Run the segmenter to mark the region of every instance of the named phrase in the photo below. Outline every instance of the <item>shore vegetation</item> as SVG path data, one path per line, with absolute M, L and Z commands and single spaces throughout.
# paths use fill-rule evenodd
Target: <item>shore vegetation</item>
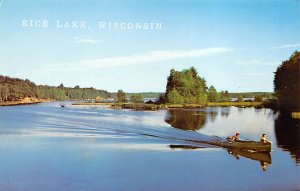
M 275 73 L 274 82 L 274 89 L 278 102 L 278 106 L 280 110 L 292 111 L 296 112 L 295 111 L 299 112 L 300 110 L 300 52 L 296 51 L 291 55 L 290 59 L 282 62 L 282 63 L 277 69 Z
M 46 100 L 74 100 L 95 99 L 96 97 L 105 98 L 110 98 L 110 93 L 104 90 L 98 90 L 92 87 L 88 88 L 81 88 L 78 86 L 73 87 L 64 87 L 63 83 L 58 86 L 37 85 L 29 80 L 27 79 L 25 80 L 17 78 L 13 78 L 6 76 L 0 75 L 0 101 L 1 105 L 10 105 L 24 102 L 33 102 L 33 103 Z

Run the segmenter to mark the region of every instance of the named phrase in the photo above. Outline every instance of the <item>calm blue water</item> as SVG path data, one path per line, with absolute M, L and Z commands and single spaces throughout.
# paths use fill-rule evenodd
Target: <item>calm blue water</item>
M 230 190 L 234 189 L 247 190 L 300 190 L 299 176 L 300 172 L 299 120 L 294 120 L 268 109 L 240 108 L 233 107 L 221 108 L 207 108 L 194 110 L 160 111 L 151 112 L 147 111 L 112 110 L 104 107 L 82 106 L 71 106 L 69 101 L 66 108 L 60 108 L 58 103 L 46 103 L 34 105 L 6 107 L 0 107 L 0 190 L 127 190 Z M 218 141 L 239 131 L 244 139 L 259 140 L 261 133 L 267 133 L 268 137 L 274 144 L 272 155 L 250 157 L 241 153 L 230 153 L 224 149 L 190 141 Z

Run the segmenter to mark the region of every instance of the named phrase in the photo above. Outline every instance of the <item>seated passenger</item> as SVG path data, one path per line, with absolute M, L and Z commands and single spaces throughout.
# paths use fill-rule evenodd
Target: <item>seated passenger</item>
M 237 132 L 235 136 L 233 136 L 233 141 L 240 141 L 240 133 Z
M 273 143 L 271 141 L 267 140 L 267 138 L 266 134 L 262 134 L 261 141 L 261 142 L 266 143 Z
M 231 136 L 227 137 L 227 140 L 228 142 L 232 142 L 236 141 L 236 142 L 240 141 L 240 134 L 238 133 L 236 133 L 235 136 Z
M 231 143 L 233 140 L 232 136 L 228 136 L 230 137 L 227 137 L 227 141 Z

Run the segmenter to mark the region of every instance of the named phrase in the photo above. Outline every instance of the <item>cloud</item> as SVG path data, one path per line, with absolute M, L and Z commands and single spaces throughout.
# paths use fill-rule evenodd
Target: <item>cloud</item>
M 97 40 L 90 38 L 84 37 L 86 38 L 80 37 L 75 37 L 70 41 L 73 43 L 88 44 L 97 44 L 102 42 L 101 40 Z
M 263 61 L 255 59 L 251 59 L 253 60 L 241 61 L 236 61 L 237 66 L 238 65 L 247 66 L 272 66 L 276 65 L 275 66 L 280 64 L 282 62 L 280 61 Z
M 115 57 L 111 57 L 95 59 L 85 60 L 73 62 L 66 63 L 62 63 L 57 65 L 52 65 L 50 69 L 57 71 L 76 71 L 81 70 L 110 68 L 128 65 L 132 65 L 150 63 L 154 63 L 163 61 L 180 59 L 189 58 L 198 58 L 218 54 L 231 52 L 232 50 L 231 48 L 221 47 L 216 47 L 214 48 L 197 49 L 189 50 L 160 50 L 152 51 L 140 54 L 136 54 L 128 56 Z
M 293 48 L 300 47 L 300 43 L 296 43 L 298 44 L 289 44 L 278 46 L 271 47 L 270 49 L 278 49 Z

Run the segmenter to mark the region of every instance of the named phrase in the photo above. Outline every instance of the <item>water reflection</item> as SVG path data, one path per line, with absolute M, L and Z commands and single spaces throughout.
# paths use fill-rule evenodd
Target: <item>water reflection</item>
M 210 120 L 213 122 L 216 120 L 218 113 L 219 112 L 212 111 L 211 110 L 208 114 Z
M 166 114 L 165 122 L 169 123 L 172 127 L 184 130 L 191 130 L 193 131 L 198 130 L 203 127 L 206 122 L 207 118 L 207 113 L 202 111 L 190 110 L 185 110 L 179 109 L 181 110 L 169 110 L 167 116 Z
M 190 130 L 194 131 L 199 130 L 204 127 L 208 121 L 213 123 L 217 123 L 217 119 L 220 113 L 220 117 L 228 117 L 230 112 L 229 108 L 222 109 L 224 108 L 204 108 L 206 109 L 182 110 L 169 110 L 165 121 L 174 127 L 179 129 L 186 130 Z M 227 150 L 229 154 L 233 156 L 238 160 L 242 157 L 253 160 L 258 161 L 258 163 L 261 167 L 263 171 L 267 170 L 268 166 L 272 164 L 272 159 L 270 153 L 248 152 L 250 151 L 231 149 Z M 198 147 L 194 145 L 170 145 L 170 149 L 192 149 L 192 150 L 201 148 L 203 147 Z M 255 115 L 263 112 L 263 110 L 259 109 L 254 110 Z M 246 108 L 236 108 L 240 112 L 245 112 Z
M 227 111 L 223 111 L 222 109 L 221 114 L 221 116 L 224 117 L 228 118 L 227 117 L 229 116 L 229 112 Z
M 222 117 L 226 117 L 227 119 L 230 113 L 230 109 L 229 108 L 225 108 L 207 107 L 208 108 L 196 109 L 179 109 L 169 110 L 165 118 L 165 122 L 166 122 L 172 126 L 172 127 L 183 130 L 190 130 L 195 131 L 201 129 L 207 122 L 208 121 L 214 122 L 217 118 L 220 113 L 221 118 Z
M 289 151 L 291 155 L 296 161 L 296 163 L 300 163 L 300 130 L 299 123 L 300 125 L 300 120 L 292 118 L 290 114 L 288 113 L 280 113 L 278 117 L 275 121 L 275 134 L 277 141 L 277 145 L 284 150 L 285 150 Z
M 229 149 L 228 152 L 230 154 L 236 158 L 238 161 L 240 158 L 240 156 L 247 158 L 252 160 L 259 161 L 263 171 L 266 171 L 268 166 L 272 164 L 272 160 L 271 155 L 270 153 L 262 152 L 252 152 L 244 150 L 233 149 Z
M 272 164 L 272 158 L 270 153 L 268 152 L 253 152 L 245 150 L 235 149 L 228 149 L 227 152 L 231 155 L 238 160 L 242 157 L 256 161 L 258 161 L 263 171 L 266 171 L 268 167 Z M 168 146 L 172 149 L 189 150 L 203 149 L 207 147 L 203 146 L 185 145 L 180 145 L 176 144 L 178 145 L 170 145 Z

